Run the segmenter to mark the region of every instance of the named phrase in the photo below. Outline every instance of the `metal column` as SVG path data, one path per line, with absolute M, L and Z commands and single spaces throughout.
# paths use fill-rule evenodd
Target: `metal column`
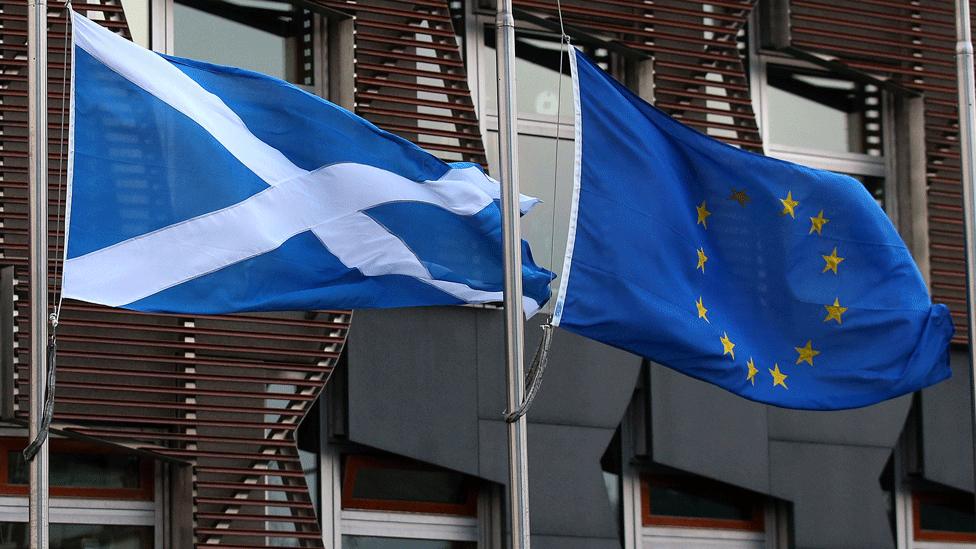
M 48 174 L 47 69 L 47 0 L 29 0 L 28 7 L 29 185 L 30 232 L 30 320 L 31 332 L 30 355 L 30 397 L 29 434 L 31 441 L 37 437 L 43 413 L 47 367 L 46 360 L 48 292 L 47 266 L 48 242 L 47 211 L 48 194 L 47 179 Z M 35 549 L 48 549 L 48 446 L 46 440 L 30 464 L 29 520 L 30 532 L 30 548 Z
M 974 62 L 970 19 L 969 0 L 956 0 L 956 18 L 957 38 L 956 51 L 958 76 L 960 144 L 964 217 L 968 305 L 968 324 L 970 367 L 972 387 L 971 396 L 973 428 L 973 453 L 974 471 L 976 471 L 976 336 L 976 323 L 974 319 L 976 292 L 976 209 L 973 189 L 976 164 L 976 152 L 973 147 L 974 127 L 976 123 L 976 92 L 974 92 Z
M 521 241 L 519 219 L 519 200 L 515 82 L 515 31 L 511 0 L 497 0 L 496 39 L 496 51 L 501 191 L 505 277 L 504 286 L 507 392 L 508 411 L 515 411 L 523 401 L 525 392 L 524 379 L 523 350 L 524 344 L 521 265 Z M 530 545 L 529 519 L 526 417 L 522 416 L 508 424 L 509 456 L 509 485 L 511 540 L 511 549 L 528 549 Z

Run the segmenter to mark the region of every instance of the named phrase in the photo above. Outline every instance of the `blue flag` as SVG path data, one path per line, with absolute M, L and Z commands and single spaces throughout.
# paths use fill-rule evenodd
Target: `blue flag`
M 473 164 L 446 164 L 413 144 L 376 127 L 360 117 L 286 82 L 253 72 L 156 54 L 131 43 L 73 12 L 72 119 L 69 167 L 70 200 L 63 296 L 142 311 L 209 314 L 248 311 L 420 306 L 502 301 L 503 271 L 498 185 Z M 536 266 L 523 243 L 524 308 L 530 314 L 548 299 L 551 273 Z M 524 197 L 523 212 L 535 201 Z
M 859 182 L 847 176 L 809 168 L 739 150 L 690 129 L 640 99 L 576 51 L 571 56 L 577 107 L 575 188 L 569 242 L 554 321 L 563 328 L 640 355 L 753 400 L 790 408 L 823 410 L 861 407 L 920 389 L 949 377 L 948 346 L 954 329 L 946 306 L 931 304 L 926 286 L 904 243 L 880 207 Z

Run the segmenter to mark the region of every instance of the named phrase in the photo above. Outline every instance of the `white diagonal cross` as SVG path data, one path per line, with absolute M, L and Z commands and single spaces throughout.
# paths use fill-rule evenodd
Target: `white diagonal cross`
M 63 288 L 64 296 L 116 306 L 125 305 L 187 281 L 276 249 L 291 237 L 309 230 L 344 264 L 369 276 L 396 274 L 414 277 L 466 302 L 502 301 L 502 293 L 478 290 L 459 283 L 434 279 L 415 254 L 400 240 L 362 211 L 392 201 L 413 201 L 437 205 L 459 215 L 472 215 L 490 204 L 494 197 L 485 191 L 485 184 L 471 184 L 471 170 L 451 170 L 439 180 L 419 183 L 375 167 L 352 163 L 332 164 L 310 172 L 295 165 L 279 151 L 253 135 L 233 110 L 165 59 L 118 36 L 77 14 L 73 14 L 75 44 L 111 69 L 198 123 L 249 169 L 269 184 L 269 188 L 235 205 L 141 235 L 66 261 Z M 539 307 L 532 299 L 523 299 L 528 314 Z M 125 263 L 125 270 L 114 268 Z

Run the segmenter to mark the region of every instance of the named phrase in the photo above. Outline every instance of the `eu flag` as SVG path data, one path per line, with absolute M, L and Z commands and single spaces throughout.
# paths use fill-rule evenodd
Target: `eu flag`
M 646 103 L 574 50 L 571 56 L 576 100 L 576 171 L 569 241 L 554 323 L 565 329 L 635 353 L 748 398 L 782 407 L 821 410 L 860 407 L 914 391 L 949 378 L 948 347 L 954 329 L 946 306 L 931 303 L 925 283 L 898 233 L 867 190 L 854 178 L 773 159 L 734 148 L 688 128 Z

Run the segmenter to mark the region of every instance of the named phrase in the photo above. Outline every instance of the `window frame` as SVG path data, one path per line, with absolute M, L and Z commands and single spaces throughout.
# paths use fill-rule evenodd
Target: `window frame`
M 766 532 L 765 507 L 760 498 L 740 489 L 698 477 L 667 477 L 646 473 L 640 476 L 641 512 L 641 522 L 644 527 L 662 526 L 719 530 L 732 530 L 762 533 Z M 723 519 L 696 517 L 685 517 L 654 514 L 651 493 L 651 486 L 661 487 L 678 486 L 687 486 L 700 489 L 706 489 L 712 493 L 724 494 L 736 498 L 748 495 L 751 500 L 752 516 L 750 520 Z
M 77 499 L 81 498 L 92 499 L 143 501 L 153 501 L 155 493 L 154 464 L 151 460 L 139 456 L 139 488 L 111 488 L 50 486 L 50 497 Z M 3 436 L 0 440 L 0 496 L 27 496 L 29 492 L 29 484 L 14 484 L 9 482 L 10 465 L 9 460 L 10 453 L 22 450 L 26 440 Z M 60 438 L 50 440 L 50 451 L 55 452 L 67 452 L 77 454 L 105 454 L 126 455 L 106 445 L 96 445 L 80 441 Z
M 312 14 L 313 23 L 312 28 L 312 57 L 314 65 L 314 84 L 310 86 L 297 83 L 293 84 L 320 97 L 330 100 L 330 70 L 328 60 L 328 18 L 313 9 Z M 175 55 L 175 22 L 174 18 L 175 8 L 175 0 L 147 0 L 149 4 L 149 43 L 153 51 L 168 55 Z M 308 9 L 302 2 L 295 0 L 278 0 L 291 4 L 299 9 Z M 335 98 L 336 103 L 340 98 Z
M 806 71 L 818 72 L 830 77 L 831 73 L 823 67 L 790 56 L 778 51 L 762 48 L 760 44 L 760 18 L 758 9 L 751 13 L 747 29 L 748 53 L 748 75 L 755 118 L 763 144 L 763 153 L 767 156 L 816 168 L 841 173 L 882 179 L 883 199 L 883 209 L 895 226 L 899 227 L 899 212 L 896 162 L 900 152 L 895 150 L 895 140 L 894 135 L 896 118 L 894 98 L 889 90 L 880 89 L 881 104 L 877 106 L 883 127 L 881 135 L 883 155 L 873 156 L 865 153 L 831 152 L 776 144 L 769 141 L 767 85 L 767 65 L 791 66 Z
M 166 514 L 162 504 L 165 487 L 159 473 L 159 463 L 144 457 L 141 465 L 149 469 L 148 491 L 152 494 L 149 499 L 118 499 L 105 497 L 58 496 L 52 486 L 49 504 L 49 523 L 54 524 L 79 524 L 112 526 L 119 525 L 152 527 L 152 546 L 156 549 L 164 547 Z M 20 494 L 0 494 L 0 522 L 25 523 L 29 521 L 29 500 L 24 491 Z M 14 441 L 16 450 L 22 449 L 26 444 L 27 430 L 12 428 L 0 428 L 0 443 Z M 85 445 L 85 441 L 51 436 L 50 443 L 52 448 L 67 443 Z M 109 446 L 90 445 L 94 452 L 111 451 Z M 141 475 L 146 475 L 146 470 L 140 470 Z M 2 479 L 7 479 L 5 471 Z
M 877 177 L 887 177 L 888 171 L 887 160 L 890 155 L 890 140 L 887 134 L 891 125 L 890 100 L 886 91 L 881 89 L 882 104 L 878 106 L 883 123 L 883 155 L 875 156 L 864 153 L 824 151 L 817 149 L 778 144 L 771 141 L 769 137 L 769 101 L 767 97 L 767 66 L 771 64 L 776 66 L 796 68 L 805 72 L 820 73 L 825 77 L 835 77 L 822 67 L 774 52 L 763 50 L 755 51 L 751 49 L 750 78 L 753 84 L 753 104 L 758 107 L 755 112 L 763 143 L 764 153 L 768 156 L 796 162 L 801 162 L 821 169 Z
M 345 470 L 343 476 L 341 501 L 343 510 L 384 511 L 453 516 L 477 518 L 478 496 L 477 486 L 465 480 L 466 501 L 462 504 L 440 503 L 415 500 L 390 500 L 358 498 L 353 495 L 358 471 L 365 468 L 376 468 L 422 470 L 437 470 L 438 468 L 410 460 L 364 454 L 345 454 Z
M 964 543 L 976 543 L 976 532 L 956 532 L 933 530 L 924 530 L 921 526 L 921 506 L 922 502 L 954 503 L 964 501 L 971 503 L 971 496 L 965 495 L 958 495 L 940 492 L 913 491 L 911 495 L 912 533 L 914 541 L 930 541 Z

